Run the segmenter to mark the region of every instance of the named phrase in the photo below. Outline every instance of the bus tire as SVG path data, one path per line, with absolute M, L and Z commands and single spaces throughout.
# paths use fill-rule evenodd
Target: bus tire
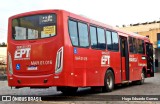
M 137 81 L 137 84 L 140 85 L 144 84 L 145 78 L 145 73 L 142 69 L 141 76 L 141 80 Z
M 104 86 L 103 91 L 106 92 L 111 92 L 114 88 L 114 75 L 112 71 L 110 70 L 108 70 L 105 75 L 104 82 Z

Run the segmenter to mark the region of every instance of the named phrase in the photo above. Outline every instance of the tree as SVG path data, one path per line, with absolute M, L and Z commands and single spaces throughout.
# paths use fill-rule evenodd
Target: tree
M 2 42 L 1 44 L 0 42 L 0 47 L 6 47 L 8 45 L 4 42 Z
M 5 42 L 2 42 L 2 46 L 5 46 Z

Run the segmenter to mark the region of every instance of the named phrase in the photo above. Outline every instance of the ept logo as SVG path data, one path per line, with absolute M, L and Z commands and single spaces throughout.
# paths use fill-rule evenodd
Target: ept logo
M 14 55 L 14 59 L 17 60 L 21 60 L 30 59 L 30 56 L 31 46 L 17 46 L 17 48 Z
M 106 55 L 103 55 L 101 58 L 101 63 L 102 67 L 104 65 L 110 65 L 110 56 Z

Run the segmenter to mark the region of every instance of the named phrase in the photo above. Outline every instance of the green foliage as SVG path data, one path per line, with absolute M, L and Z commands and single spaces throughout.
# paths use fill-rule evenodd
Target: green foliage
M 5 42 L 1 42 L 3 43 L 0 43 L 0 47 L 7 47 L 7 44 Z

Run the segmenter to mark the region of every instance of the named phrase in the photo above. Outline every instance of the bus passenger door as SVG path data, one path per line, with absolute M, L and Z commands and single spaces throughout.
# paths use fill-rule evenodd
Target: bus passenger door
M 147 65 L 147 74 L 151 74 L 150 75 L 152 78 L 154 76 L 154 72 L 153 59 L 153 45 L 149 43 L 146 43 L 146 51 Z
M 120 48 L 121 54 L 121 77 L 122 81 L 129 80 L 129 58 L 128 49 L 128 45 L 127 38 L 125 37 L 120 36 L 120 46 L 121 50 Z

